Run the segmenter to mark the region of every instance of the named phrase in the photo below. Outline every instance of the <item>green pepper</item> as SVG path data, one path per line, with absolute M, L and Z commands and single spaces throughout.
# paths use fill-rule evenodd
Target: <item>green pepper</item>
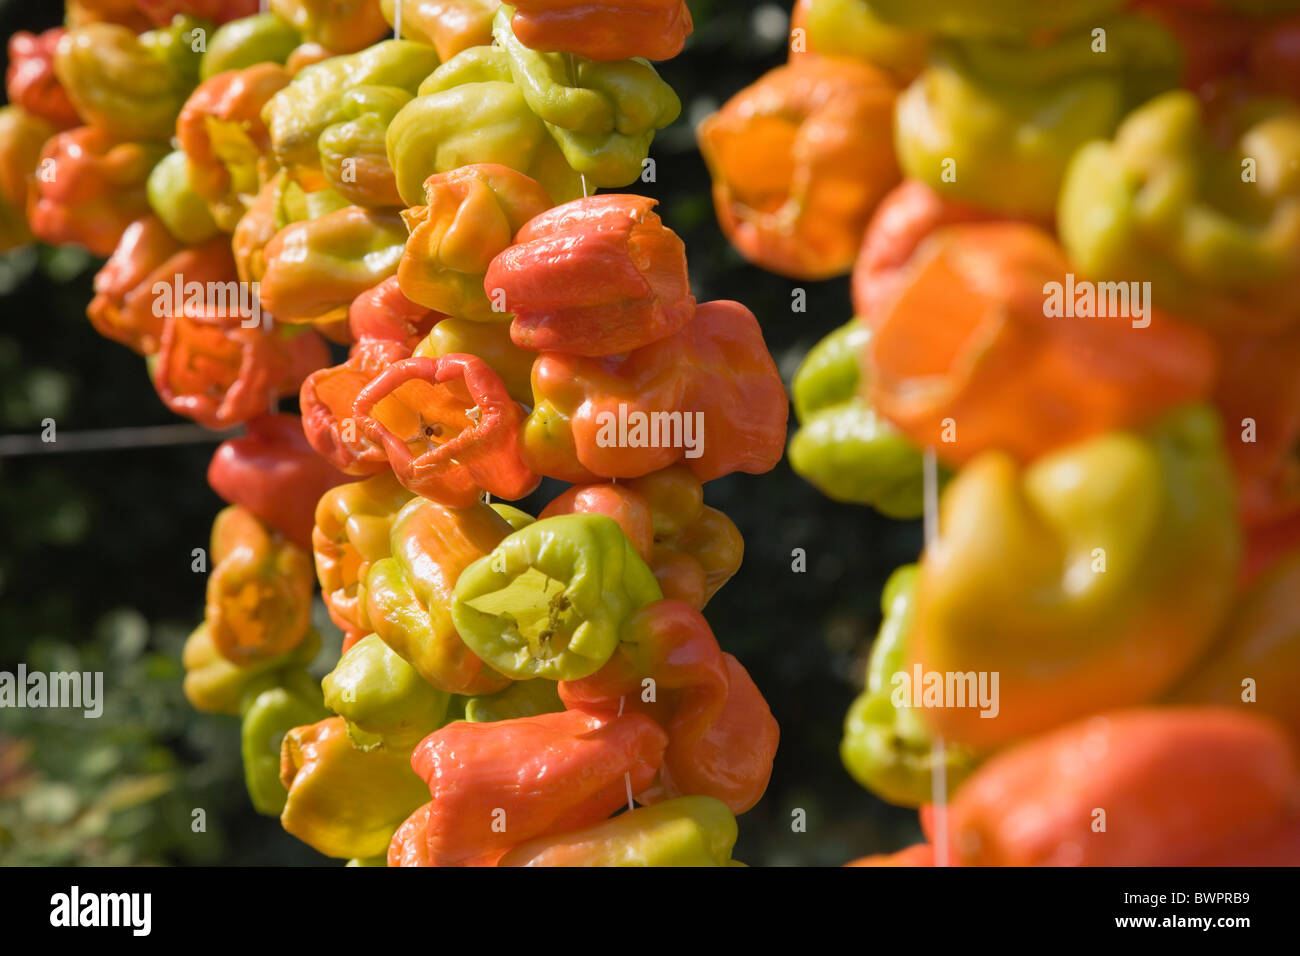
M 391 749 L 408 752 L 424 737 L 443 724 L 450 696 L 426 683 L 414 668 L 385 644 L 377 635 L 371 634 L 357 642 L 343 655 L 338 664 L 322 681 L 325 705 L 332 711 L 345 719 L 348 734 L 354 745 L 362 749 L 383 745 Z
M 321 639 L 315 630 L 309 630 L 297 647 L 285 655 L 265 659 L 245 667 L 235 666 L 216 650 L 206 624 L 202 624 L 191 633 L 184 646 L 182 662 L 186 672 L 183 685 L 184 692 L 191 705 L 201 712 L 237 715 L 241 713 L 241 702 L 257 692 L 279 684 L 278 671 L 307 666 L 320 651 Z
M 496 671 L 516 679 L 544 677 L 554 680 L 575 680 L 592 674 L 608 660 L 617 646 L 620 626 L 633 611 L 663 597 L 657 581 L 619 525 L 608 516 L 593 514 L 568 514 L 539 520 L 507 536 L 491 553 L 468 566 L 457 580 L 452 608 L 453 623 L 465 644 Z
M 356 857 L 349 860 L 345 865 L 347 867 L 387 867 L 387 854 L 376 855 L 378 856 L 364 857 Z
M 1137 17 L 1122 17 L 1097 25 L 1106 31 L 1106 53 L 1093 52 L 1093 35 L 1087 30 L 1066 34 L 1047 44 L 1035 46 L 973 41 L 947 41 L 937 45 L 934 62 L 900 95 L 895 115 L 896 150 L 905 175 L 921 180 L 946 197 L 1015 216 L 1049 219 L 1055 210 L 1058 190 L 1072 153 L 1089 140 L 1109 136 L 1127 112 L 1156 93 L 1178 85 L 1181 51 L 1173 37 L 1156 23 Z
M 343 96 L 340 106 L 340 121 L 326 128 L 319 137 L 318 147 L 322 171 L 333 188 L 352 203 L 370 207 L 393 207 L 403 205 L 387 155 L 386 131 L 393 118 L 412 98 L 412 93 L 398 87 L 365 85 L 348 90 Z
M 241 728 L 241 748 L 246 786 L 254 807 L 258 813 L 269 816 L 280 816 L 287 798 L 287 792 L 280 779 L 281 747 L 284 736 L 295 727 L 314 723 L 327 716 L 318 684 L 305 670 L 297 669 L 280 674 L 281 685 L 268 688 L 245 697 Z
M 516 681 L 504 690 L 494 694 L 463 698 L 463 719 L 473 722 L 489 722 L 535 716 L 539 714 L 557 712 L 566 709 L 558 694 L 557 684 L 553 681 L 544 679 Z
M 1122 0 L 1053 0 L 1044 4 L 1016 0 L 869 0 L 870 12 L 883 22 L 906 28 L 968 38 L 1012 38 L 1027 39 L 1037 35 L 1091 24 L 1123 6 Z
M 230 21 L 218 28 L 208 41 L 207 50 L 200 62 L 200 79 L 205 80 L 226 71 L 246 68 L 266 61 L 283 65 L 295 48 L 302 43 L 301 35 L 292 27 L 273 13 L 262 13 Z
M 177 150 L 167 155 L 154 166 L 147 181 L 147 195 L 150 207 L 176 239 L 190 245 L 201 243 L 219 232 L 205 199 L 196 192 L 193 185 L 188 157 L 183 151 Z
M 840 744 L 841 761 L 853 778 L 880 798 L 900 806 L 918 807 L 931 800 L 935 765 L 932 734 L 912 706 L 895 706 L 893 676 L 906 670 L 907 645 L 913 626 L 918 565 L 906 565 L 896 570 L 886 582 L 881 601 L 883 619 L 868 662 L 866 688 L 852 703 L 844 723 L 844 735 Z M 974 756 L 958 745 L 947 745 L 944 754 L 946 792 L 951 793 L 976 764 Z
M 508 504 L 493 501 L 490 506 L 499 515 L 516 531 L 534 522 L 535 518 L 520 509 Z
M 512 7 L 502 4 L 494 23 L 494 36 L 506 55 L 511 75 L 529 107 L 543 121 L 571 167 L 587 179 L 589 187 L 618 188 L 637 181 L 656 131 L 670 125 L 680 114 L 681 104 L 676 94 L 647 61 L 637 59 L 600 63 L 569 54 L 531 50 L 516 38 L 511 27 Z
M 802 427 L 795 433 L 789 448 L 789 460 L 794 471 L 836 501 L 869 504 L 887 516 L 900 519 L 916 518 L 922 511 L 922 460 L 920 450 L 876 413 L 863 397 L 861 359 L 871 335 L 870 327 L 856 318 L 825 337 L 811 349 L 795 375 L 791 388 L 795 409 Z

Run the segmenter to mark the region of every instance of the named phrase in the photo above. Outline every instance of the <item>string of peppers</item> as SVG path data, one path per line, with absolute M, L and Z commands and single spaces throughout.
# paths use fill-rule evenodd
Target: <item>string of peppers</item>
M 67 27 L 10 40 L 9 104 L 0 114 L 0 193 L 4 243 L 77 243 L 107 258 L 87 312 L 97 331 L 145 356 L 160 398 L 175 412 L 211 429 L 244 428 L 215 451 L 207 478 L 228 506 L 213 522 L 205 618 L 184 647 L 185 694 L 198 710 L 240 716 L 246 782 L 254 806 L 322 853 L 361 865 L 731 865 L 737 815 L 758 802 L 770 774 L 779 729 L 743 664 L 722 650 L 700 610 L 739 567 L 744 540 L 727 516 L 704 504 L 703 483 L 735 471 L 767 472 L 783 454 L 788 400 L 753 314 L 737 302 L 697 303 L 690 292 L 684 246 L 643 196 L 587 193 L 639 179 L 655 132 L 677 119 L 681 103 L 648 62 L 677 55 L 693 25 L 681 0 L 364 2 L 219 0 L 67 0 Z M 317 584 L 329 616 L 345 634 L 342 657 L 321 683 L 306 670 L 322 644 L 310 618 Z M 506 503 L 532 494 L 544 475 L 573 484 L 535 518 Z M 690 448 L 645 430 L 699 421 L 708 428 Z M 331 365 L 330 342 L 348 347 L 347 360 Z M 287 396 L 298 396 L 300 415 L 278 411 Z
M 863 690 L 846 717 L 841 753 L 849 774 L 884 801 L 919 809 L 927 843 L 853 865 L 1300 865 L 1300 705 L 1300 458 L 1300 4 L 1292 0 L 1074 0 L 1052 3 L 939 0 L 797 0 L 789 60 L 728 101 L 699 131 L 721 224 L 736 248 L 755 264 L 801 281 L 851 273 L 854 319 L 816 344 L 792 380 L 799 427 L 788 450 L 793 468 L 829 496 L 902 519 L 921 516 L 926 450 L 942 465 L 937 535 L 887 582 Z

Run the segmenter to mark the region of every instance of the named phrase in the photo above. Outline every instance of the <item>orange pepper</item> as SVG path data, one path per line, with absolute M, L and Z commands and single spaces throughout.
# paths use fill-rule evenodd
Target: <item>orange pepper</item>
M 35 174 L 42 151 L 46 142 L 55 132 L 54 128 L 43 119 L 28 113 L 19 106 L 0 107 L 0 252 L 31 242 L 33 237 L 27 218 L 29 209 L 36 192 Z
M 492 22 L 501 0 L 382 0 L 383 13 L 388 23 L 395 23 L 396 4 L 401 2 L 401 25 L 403 38 L 433 45 L 443 63 L 470 47 L 492 45 Z
M 383 39 L 390 29 L 383 17 L 379 0 L 270 0 L 269 10 L 292 26 L 309 41 L 320 44 L 334 55 L 351 53 L 362 50 Z
M 137 0 L 65 0 L 65 20 L 68 27 L 75 27 L 97 22 L 118 24 L 128 27 L 137 33 L 150 29 L 153 25 L 137 5 Z
M 693 21 L 687 4 L 681 0 L 513 0 L 514 12 L 510 25 L 519 40 L 532 49 L 550 52 L 561 51 L 599 61 L 625 60 L 638 57 L 651 60 L 669 60 L 681 52 L 686 38 L 693 32 Z
M 8 44 L 9 65 L 6 74 L 6 90 L 9 103 L 20 106 L 29 114 L 40 117 L 60 131 L 80 125 L 81 121 L 67 94 L 54 72 L 53 66 L 55 50 L 66 30 L 60 27 L 50 29 L 36 35 L 22 30 L 10 37 Z
M 602 514 L 611 518 L 619 524 L 642 559 L 649 563 L 654 545 L 654 521 L 649 504 L 643 496 L 624 485 L 609 483 L 594 483 L 573 486 L 549 503 L 539 515 L 539 519 L 566 514 Z
M 219 25 L 230 21 L 255 15 L 259 9 L 259 0 L 135 0 L 138 7 L 155 25 L 162 27 L 170 24 L 175 16 L 185 14 L 198 18 L 211 21 Z
M 800 58 L 774 70 L 738 94 L 699 127 L 700 147 L 712 175 L 714 202 L 719 221 L 730 242 L 752 263 L 793 278 L 824 279 L 850 270 L 873 208 L 901 176 L 892 147 L 893 106 L 898 90 L 885 74 L 854 59 Z
M 844 865 L 851 867 L 899 866 L 908 867 L 931 867 L 935 865 L 934 849 L 929 843 L 920 843 L 891 854 L 879 854 L 862 857 Z

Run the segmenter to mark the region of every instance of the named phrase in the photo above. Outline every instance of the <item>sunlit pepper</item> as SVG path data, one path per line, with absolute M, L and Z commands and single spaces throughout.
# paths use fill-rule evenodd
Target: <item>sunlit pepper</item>
M 410 767 L 407 754 L 382 747 L 367 751 L 355 747 L 349 739 L 343 718 L 336 717 L 292 729 L 284 738 L 281 760 L 281 780 L 289 794 L 280 821 L 286 831 L 329 857 L 343 858 L 375 856 L 384 852 L 398 826 L 427 797 L 427 792 Z
M 472 722 L 488 722 L 535 716 L 539 714 L 559 712 L 565 709 L 558 692 L 556 682 L 542 678 L 512 682 L 507 688 L 494 694 L 462 698 L 463 719 Z
M 209 239 L 219 231 L 204 197 L 195 190 L 191 164 L 183 151 L 177 150 L 163 157 L 153 168 L 146 183 L 146 194 L 152 211 L 178 240 L 187 244 L 197 244 Z
M 534 217 L 551 207 L 550 197 L 537 181 L 500 164 L 473 164 L 430 177 L 424 184 L 425 203 L 404 211 L 403 218 L 411 233 L 397 274 L 404 294 L 428 307 L 456 318 L 483 321 L 502 321 L 509 317 L 504 308 L 496 308 L 484 288 L 484 276 L 495 258 L 512 244 L 516 233 Z
M 19 106 L 0 106 L 0 250 L 7 250 L 31 241 L 32 233 L 27 221 L 28 210 L 35 197 L 35 176 L 45 143 L 55 132 L 54 127 L 44 120 L 29 113 Z
M 334 669 L 322 681 L 325 705 L 346 721 L 347 731 L 354 745 L 363 748 L 382 746 L 408 755 L 418 742 L 443 724 L 450 696 L 426 683 L 409 663 L 389 648 L 377 635 L 371 633 L 346 651 Z
M 387 155 L 386 132 L 391 119 L 413 98 L 411 93 L 399 87 L 364 85 L 349 89 L 342 97 L 339 121 L 325 128 L 318 140 L 321 168 L 329 184 L 352 203 L 373 208 L 398 207 L 405 205 L 397 191 L 396 179 Z
M 857 58 L 886 71 L 900 81 L 909 81 L 924 67 L 930 39 L 924 32 L 896 27 L 881 20 L 874 12 L 869 0 L 797 0 L 791 18 L 791 57 L 803 54 Z
M 239 716 L 242 702 L 251 699 L 263 690 L 278 685 L 280 680 L 279 672 L 300 670 L 315 658 L 321 647 L 320 636 L 311 629 L 288 654 L 251 662 L 246 666 L 237 666 L 220 653 L 213 644 L 209 625 L 205 622 L 191 633 L 184 646 L 182 664 L 186 672 L 183 687 L 186 698 L 197 711 Z
M 492 323 L 451 317 L 441 320 L 413 352 L 416 357 L 440 358 L 455 353 L 468 353 L 482 359 L 502 380 L 510 396 L 518 402 L 528 405 L 532 404 L 531 373 L 536 354 L 519 347 L 511 341 L 509 323 Z
M 284 808 L 287 792 L 280 778 L 281 750 L 284 737 L 296 727 L 312 724 L 328 716 L 323 703 L 319 684 L 304 670 L 292 670 L 279 675 L 280 684 L 260 691 L 244 702 L 241 718 L 241 747 L 245 784 L 255 810 L 260 814 L 279 817 Z
M 164 316 L 156 314 L 153 306 L 156 300 L 153 288 L 155 281 L 171 284 L 175 275 L 193 275 L 198 262 L 188 262 L 189 269 L 175 261 L 180 254 L 192 259 L 193 251 L 184 250 L 157 216 L 149 215 L 129 224 L 111 256 L 94 278 L 95 295 L 87 309 L 87 316 L 100 334 L 146 355 L 156 353 L 163 328 Z M 225 274 L 223 250 L 214 257 L 221 275 Z
M 483 280 L 483 289 L 515 316 L 511 328 L 512 341 L 523 348 L 591 356 L 625 353 L 673 335 L 689 322 L 696 306 L 690 288 L 684 244 L 652 211 L 657 202 L 647 197 L 611 194 L 579 199 L 542 213 L 519 229 L 512 244 L 492 260 Z
M 512 530 L 509 524 L 487 505 L 479 503 L 465 509 L 448 508 L 418 497 L 404 506 L 393 521 L 390 537 L 391 556 L 372 561 L 365 583 L 365 605 L 369 623 L 385 643 L 415 667 L 426 682 L 449 693 L 467 695 L 490 694 L 506 688 L 510 680 L 487 666 L 466 644 L 453 622 L 451 609 L 455 583 L 469 565 L 491 552 Z
M 30 115 L 39 117 L 58 129 L 68 129 L 80 125 L 81 119 L 54 71 L 54 58 L 58 43 L 66 32 L 62 27 L 47 30 L 39 34 L 20 31 L 12 35 L 8 42 L 8 65 L 5 77 L 5 86 L 9 104 L 20 107 Z
M 620 629 L 635 610 L 662 597 L 655 578 L 615 520 L 600 514 L 570 514 L 542 519 L 510 534 L 487 555 L 465 568 L 457 580 L 450 615 L 465 645 L 497 671 L 514 679 L 543 677 L 554 680 L 575 680 L 595 672 L 608 660 L 618 644 Z
M 688 36 L 693 32 L 693 23 L 689 8 L 683 0 L 517 0 L 506 8 L 512 29 L 522 43 L 534 50 L 568 52 L 593 60 L 608 61 L 642 58 L 650 60 L 668 60 L 680 53 Z
M 401 29 L 404 37 L 432 45 L 444 61 L 471 47 L 492 44 L 492 20 L 501 0 L 401 0 Z M 381 0 L 381 7 L 386 21 L 392 26 L 396 23 L 397 0 Z
M 207 49 L 200 62 L 200 80 L 206 81 L 223 72 L 244 69 L 260 64 L 283 65 L 293 51 L 301 42 L 301 37 L 295 29 L 273 13 L 267 12 L 235 19 L 221 26 L 208 40 Z
M 897 89 L 887 75 L 860 61 L 818 57 L 802 58 L 772 71 L 734 97 L 698 128 L 700 147 L 713 179 L 713 197 L 718 219 L 729 240 L 748 260 L 764 268 L 796 278 L 822 279 L 849 271 L 873 208 L 899 178 L 891 128 Z
M 946 738 L 982 751 L 1087 714 L 1146 701 L 1163 692 L 1206 650 L 1231 599 L 1241 546 L 1217 418 L 1209 408 L 1195 405 L 1172 413 L 1145 433 L 1111 432 L 1045 455 L 1022 471 L 1004 452 L 989 452 L 968 463 L 949 484 L 940 502 L 938 539 L 924 552 L 917 590 L 914 630 L 907 650 L 913 702 L 933 683 L 930 676 L 965 675 L 950 691 L 966 700 L 923 708 L 922 719 Z
M 380 9 L 380 0 L 274 0 L 270 0 L 269 9 L 292 26 L 308 40 L 323 45 L 334 54 L 345 54 L 364 49 L 381 40 L 390 31 Z
M 930 31 L 947 35 L 976 38 L 1030 38 L 1036 35 L 1091 23 L 1098 18 L 1119 8 L 1123 0 L 1063 0 L 1050 4 L 1032 4 L 1017 0 L 987 0 L 976 5 L 962 0 L 870 0 L 871 11 L 883 21 L 910 29 Z

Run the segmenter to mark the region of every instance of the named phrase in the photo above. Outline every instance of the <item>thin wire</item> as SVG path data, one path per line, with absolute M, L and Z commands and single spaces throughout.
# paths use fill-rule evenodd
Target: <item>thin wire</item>
M 401 24 L 403 0 L 395 0 L 394 27 L 394 38 L 400 40 L 401 38 Z
M 931 748 L 931 802 L 934 809 L 934 826 L 933 843 L 935 851 L 935 866 L 948 867 L 947 820 L 946 747 L 942 736 L 934 735 Z M 923 522 L 925 546 L 927 550 L 933 547 L 939 535 L 938 483 L 937 476 L 937 457 L 933 446 L 927 446 L 923 458 Z
M 163 426 L 110 429 L 92 431 L 55 433 L 55 441 L 45 441 L 38 435 L 0 435 L 0 458 L 66 453 L 110 451 L 127 449 L 217 443 L 233 436 L 236 432 L 214 432 L 196 425 L 168 425 Z

